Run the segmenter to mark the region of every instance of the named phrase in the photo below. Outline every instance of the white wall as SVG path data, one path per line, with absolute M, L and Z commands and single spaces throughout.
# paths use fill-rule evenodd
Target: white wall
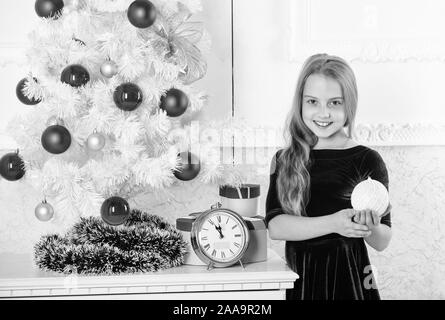
M 220 120 L 225 119 L 231 116 L 232 105 L 231 98 L 231 79 L 232 75 L 231 66 L 231 52 L 230 1 L 226 0 L 210 1 L 202 0 L 203 8 L 202 12 L 193 17 L 193 21 L 202 21 L 206 29 L 210 34 L 212 45 L 211 50 L 205 57 L 208 64 L 208 70 L 206 76 L 194 85 L 201 88 L 209 95 L 209 102 L 198 119 L 203 120 Z
M 349 61 L 356 74 L 359 92 L 357 123 L 445 123 L 445 101 L 442 97 L 445 87 L 443 76 L 445 72 L 445 21 L 443 17 L 445 2 L 437 0 L 418 1 L 348 0 L 325 1 L 315 0 L 235 0 L 235 38 L 236 117 L 245 118 L 247 122 L 255 126 L 281 126 L 289 109 L 299 70 L 304 59 L 312 54 L 323 52 L 340 55 Z
M 297 73 L 297 65 L 289 63 L 288 54 L 289 31 L 287 21 L 287 1 L 259 0 L 243 0 L 234 2 L 234 25 L 235 87 L 235 117 L 245 119 L 247 123 L 258 126 L 282 123 L 290 105 Z

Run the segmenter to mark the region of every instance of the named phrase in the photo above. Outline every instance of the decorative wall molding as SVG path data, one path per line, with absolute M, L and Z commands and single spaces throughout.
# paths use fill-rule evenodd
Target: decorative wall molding
M 414 124 L 386 124 L 360 124 L 356 126 L 356 140 L 361 143 L 369 145 L 384 146 L 395 146 L 399 145 L 403 146 L 416 145 L 445 145 L 445 124 L 424 124 L 420 123 Z
M 391 37 L 382 32 L 380 37 L 372 37 L 364 34 L 362 38 L 358 39 L 354 29 L 350 27 L 352 36 L 347 39 L 317 39 L 313 39 L 313 25 L 312 19 L 315 13 L 312 9 L 313 1 L 307 0 L 288 0 L 289 24 L 289 61 L 293 63 L 301 63 L 309 56 L 315 53 L 329 52 L 342 57 L 351 62 L 356 61 L 368 63 L 420 61 L 427 62 L 438 61 L 445 62 L 445 37 L 438 35 L 425 36 L 420 32 L 418 36 L 402 37 Z M 354 12 L 352 8 L 348 8 L 348 14 L 353 15 L 365 14 L 366 18 L 361 23 L 372 32 L 377 28 L 379 14 L 378 5 L 363 4 L 361 12 Z M 418 3 L 422 8 L 435 11 L 435 6 L 428 6 Z M 389 6 L 391 1 L 384 4 Z M 335 13 L 333 17 L 335 24 Z
M 361 144 L 369 146 L 424 146 L 445 145 L 445 123 L 442 124 L 438 123 L 433 124 L 423 123 L 379 123 L 377 124 L 357 124 L 355 127 L 354 140 Z M 245 147 L 249 148 L 254 147 L 256 148 L 261 147 L 280 147 L 284 145 L 284 141 L 282 137 L 283 127 L 259 126 L 249 128 L 249 132 L 261 133 L 254 139 L 245 139 L 242 135 L 242 131 L 235 133 L 235 147 Z

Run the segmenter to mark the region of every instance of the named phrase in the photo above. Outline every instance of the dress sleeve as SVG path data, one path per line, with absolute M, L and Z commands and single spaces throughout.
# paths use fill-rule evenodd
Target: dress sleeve
M 388 172 L 384 161 L 378 152 L 372 149 L 366 153 L 362 162 L 361 168 L 361 172 L 364 172 L 366 179 L 369 175 L 373 179 L 378 181 L 382 183 L 386 188 L 389 192 L 389 181 Z M 381 223 L 391 227 L 391 211 L 384 215 L 381 219 Z
M 267 227 L 271 219 L 277 216 L 285 213 L 282 208 L 281 204 L 278 197 L 276 181 L 277 181 L 278 169 L 278 163 L 277 158 L 282 150 L 279 150 L 274 156 L 271 163 L 270 180 L 268 192 L 266 200 L 266 207 L 265 222 Z

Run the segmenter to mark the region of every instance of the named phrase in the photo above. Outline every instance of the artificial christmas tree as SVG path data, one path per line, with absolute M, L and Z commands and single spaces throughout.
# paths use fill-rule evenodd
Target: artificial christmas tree
M 202 8 L 199 0 L 186 0 L 133 1 L 125 0 L 48 0 L 36 2 L 35 9 L 41 20 L 29 36 L 30 44 L 27 55 L 30 74 L 17 86 L 19 101 L 34 105 L 25 116 L 15 118 L 7 128 L 15 140 L 27 173 L 21 182 L 30 184 L 41 193 L 46 209 L 51 205 L 51 214 L 40 220 L 60 224 L 69 224 L 89 216 L 100 218 L 109 199 L 115 197 L 131 202 L 132 197 L 145 192 L 160 192 L 176 184 L 195 179 L 202 183 L 233 184 L 237 175 L 226 173 L 232 170 L 232 165 L 222 165 L 207 161 L 205 154 L 193 154 L 199 165 L 192 164 L 193 172 L 182 178 L 191 167 L 180 154 L 190 154 L 190 126 L 181 120 L 192 119 L 206 104 L 206 94 L 195 88 L 193 83 L 205 76 L 207 66 L 201 48 L 208 48 L 209 37 L 200 23 L 189 21 L 190 17 Z M 104 218 L 104 223 L 123 224 L 126 219 Z M 36 212 L 41 211 L 42 205 L 37 203 Z M 181 139 L 172 138 L 173 131 Z M 128 206 L 126 214 L 135 209 Z

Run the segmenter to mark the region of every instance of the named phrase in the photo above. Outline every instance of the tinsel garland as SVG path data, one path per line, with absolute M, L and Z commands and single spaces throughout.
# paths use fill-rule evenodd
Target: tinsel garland
M 150 272 L 177 266 L 183 264 L 185 254 L 187 249 L 187 245 L 180 232 L 165 220 L 157 216 L 145 213 L 138 210 L 133 210 L 129 217 L 123 225 L 116 227 L 108 225 L 99 218 L 94 217 L 82 218 L 63 236 L 55 234 L 43 236 L 35 246 L 34 258 L 37 266 L 47 271 L 54 271 L 64 273 L 93 274 L 112 274 L 127 273 Z

